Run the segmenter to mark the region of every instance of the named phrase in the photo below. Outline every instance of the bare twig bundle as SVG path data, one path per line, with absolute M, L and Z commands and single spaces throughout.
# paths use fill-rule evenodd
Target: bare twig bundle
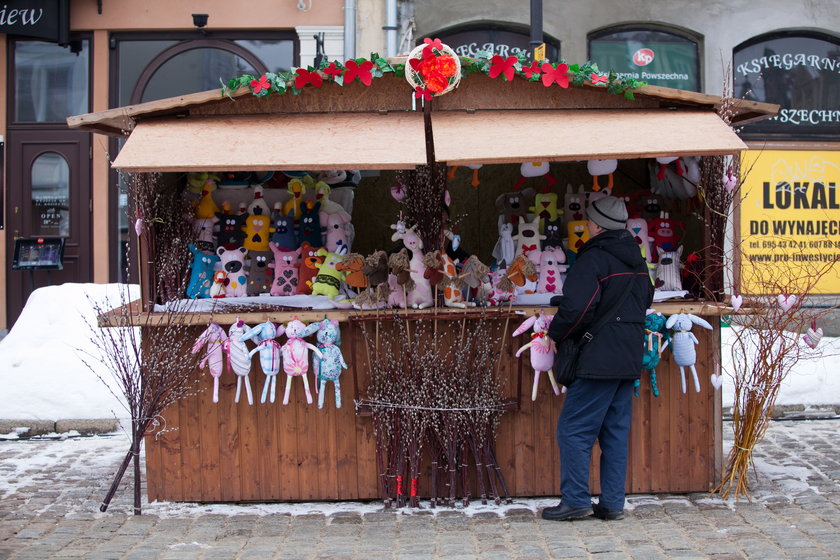
M 414 169 L 397 172 L 398 180 L 406 187 L 405 204 L 408 224 L 416 226 L 416 230 L 421 237 L 425 250 L 429 251 L 440 248 L 443 223 L 444 195 L 446 188 L 446 169 L 444 164 L 437 164 L 436 170 L 426 166 L 418 166 Z

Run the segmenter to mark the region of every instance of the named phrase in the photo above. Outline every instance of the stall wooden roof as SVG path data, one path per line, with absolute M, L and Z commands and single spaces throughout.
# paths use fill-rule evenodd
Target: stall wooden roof
M 244 88 L 225 97 L 219 89 L 67 118 L 71 127 L 129 138 L 113 166 L 130 171 L 261 170 L 349 168 L 372 169 L 410 168 L 426 162 L 421 112 L 412 110 L 412 92 L 403 78 L 388 74 L 367 87 L 357 82 L 342 87 L 326 81 L 322 88 L 306 88 L 298 94 L 257 98 Z M 716 113 L 725 100 L 716 96 L 652 86 L 638 88 L 633 101 L 591 85 L 563 89 L 517 79 L 509 83 L 477 73 L 464 79 L 457 89 L 432 101 L 436 160 L 454 164 L 648 157 L 734 153 L 746 147 Z M 730 99 L 731 122 L 736 125 L 778 114 L 778 105 Z

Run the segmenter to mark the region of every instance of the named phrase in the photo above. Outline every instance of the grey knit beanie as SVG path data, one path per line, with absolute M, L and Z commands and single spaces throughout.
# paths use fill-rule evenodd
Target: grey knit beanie
M 608 197 L 598 198 L 589 205 L 588 213 L 588 218 L 598 225 L 606 230 L 619 230 L 625 228 L 628 217 L 628 213 L 625 205 L 623 201 L 613 196 L 606 196 Z

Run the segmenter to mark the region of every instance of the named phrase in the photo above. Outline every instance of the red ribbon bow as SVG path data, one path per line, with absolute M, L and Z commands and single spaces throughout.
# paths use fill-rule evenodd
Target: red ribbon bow
M 322 84 L 322 78 L 318 72 L 311 72 L 304 68 L 299 68 L 294 72 L 298 75 L 295 80 L 295 88 L 302 89 L 305 85 L 310 84 L 317 88 L 320 88 Z
M 489 73 L 489 78 L 496 78 L 500 75 L 503 75 L 506 81 L 512 81 L 515 74 L 515 65 L 518 61 L 517 57 L 513 56 L 503 58 L 499 55 L 494 55 L 491 59 L 491 67 Z
M 590 77 L 592 84 L 596 85 L 600 83 L 607 84 L 608 82 L 608 77 L 605 75 L 599 75 L 595 73 L 592 73 Z
M 522 248 L 523 253 L 527 253 L 531 251 L 535 251 L 537 249 L 537 245 L 523 245 Z
M 545 338 L 547 333 L 545 332 L 547 331 L 540 331 L 531 334 L 531 339 Z

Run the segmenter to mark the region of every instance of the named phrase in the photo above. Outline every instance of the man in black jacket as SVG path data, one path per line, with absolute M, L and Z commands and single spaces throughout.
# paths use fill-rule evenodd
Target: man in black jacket
M 588 208 L 590 240 L 581 248 L 563 287 L 563 295 L 552 298 L 551 305 L 558 308 L 549 329 L 549 335 L 556 343 L 570 337 L 576 341 L 605 313 L 616 307 L 625 291 L 631 291 L 619 307 L 588 343 L 582 345 L 576 371 L 576 378 L 569 386 L 558 422 L 557 437 L 560 455 L 561 504 L 543 509 L 542 518 L 552 520 L 574 520 L 593 515 L 603 519 L 621 519 L 623 514 L 634 380 L 640 377 L 643 345 L 645 312 L 652 302 L 654 289 L 639 247 L 625 227 L 628 216 L 624 202 L 609 196 L 593 201 Z M 601 495 L 598 503 L 592 504 L 588 481 L 592 448 L 597 438 L 601 449 L 600 472 Z

